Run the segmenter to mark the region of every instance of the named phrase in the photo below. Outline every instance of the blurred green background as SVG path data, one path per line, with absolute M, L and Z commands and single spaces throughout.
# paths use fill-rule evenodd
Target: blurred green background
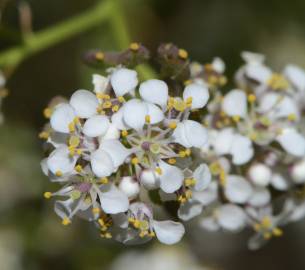
M 305 222 L 287 226 L 283 238 L 275 240 L 258 252 L 249 252 L 246 247 L 247 232 L 238 235 L 224 234 L 209 234 L 190 226 L 184 241 L 181 245 L 173 248 L 161 247 L 153 243 L 139 247 L 126 247 L 100 238 L 92 226 L 78 219 L 70 227 L 63 227 L 53 211 L 53 202 L 44 200 L 42 195 L 45 190 L 56 190 L 56 185 L 49 184 L 48 179 L 42 175 L 39 164 L 43 156 L 42 145 L 37 136 L 45 121 L 42 116 L 42 112 L 51 98 L 57 95 L 69 96 L 78 88 L 91 88 L 91 75 L 94 70 L 87 67 L 81 62 L 81 56 L 87 49 L 98 48 L 105 50 L 116 49 L 120 47 L 118 35 L 107 21 L 96 25 L 89 30 L 44 50 L 28 58 L 15 68 L 7 83 L 10 93 L 4 102 L 5 123 L 0 128 L 0 270 L 31 269 L 77 269 L 99 270 L 110 269 L 169 269 L 173 270 L 206 269 L 294 269 L 305 269 Z M 152 50 L 156 49 L 159 43 L 170 41 L 187 50 L 192 59 L 207 63 L 215 56 L 221 56 L 227 64 L 227 73 L 230 77 L 241 63 L 240 54 L 241 50 L 250 50 L 265 53 L 268 57 L 268 63 L 279 70 L 284 64 L 293 62 L 305 68 L 305 0 L 285 0 L 237 0 L 233 1 L 223 0 L 122 0 L 121 3 L 125 18 L 125 25 L 133 41 L 139 41 Z M 97 1 L 91 0 L 27 0 L 33 19 L 33 30 L 37 31 L 66 20 L 93 7 Z M 13 46 L 19 45 L 21 41 L 18 10 L 22 1 L 12 0 L 0 0 L 1 16 L 0 41 L 0 50 L 4 51 Z

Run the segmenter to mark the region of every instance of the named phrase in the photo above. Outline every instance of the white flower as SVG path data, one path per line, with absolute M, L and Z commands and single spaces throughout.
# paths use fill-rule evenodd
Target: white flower
M 283 72 L 284 75 L 292 84 L 298 91 L 305 91 L 305 74 L 304 70 L 299 67 L 291 64 L 286 66 Z
M 136 71 L 124 68 L 119 68 L 112 73 L 110 78 L 111 84 L 116 95 L 117 96 L 123 96 L 128 93 L 129 93 L 133 90 L 134 90 L 138 83 L 137 73 Z
M 192 101 L 191 106 L 192 109 L 198 109 L 202 108 L 207 104 L 209 97 L 209 92 L 207 88 L 201 85 L 197 84 L 190 84 L 186 86 L 183 93 L 183 98 L 186 103 L 189 99 L 190 100 Z
M 247 219 L 243 209 L 240 207 L 236 205 L 232 204 L 225 204 L 221 206 L 216 208 L 213 215 L 202 218 L 200 222 L 200 226 L 205 229 L 211 231 L 216 231 L 220 229 L 221 228 L 225 230 L 234 232 L 239 231 L 243 228 L 245 227 Z
M 226 180 L 225 191 L 225 195 L 227 199 L 234 203 L 244 203 L 248 201 L 252 194 L 253 190 L 251 186 L 248 181 L 241 176 L 235 175 L 229 175 Z
M 248 172 L 249 176 L 249 177 L 255 185 L 262 186 L 266 186 L 270 183 L 271 179 L 272 173 L 269 167 L 264 164 L 260 163 L 252 164 Z
M 222 106 L 222 110 L 228 115 L 231 116 L 239 116 L 243 118 L 247 117 L 247 97 L 245 93 L 241 90 L 235 89 L 236 90 L 232 90 L 227 94 L 226 94 L 223 100 Z

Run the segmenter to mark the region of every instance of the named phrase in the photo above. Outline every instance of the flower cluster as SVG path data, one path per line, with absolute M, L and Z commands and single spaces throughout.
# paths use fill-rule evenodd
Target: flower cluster
M 247 226 L 254 230 L 255 234 L 248 244 L 251 249 L 257 249 L 270 238 L 281 236 L 282 232 L 281 226 L 290 222 L 298 220 L 305 216 L 304 186 L 305 180 L 305 153 L 304 118 L 305 71 L 294 65 L 287 65 L 281 73 L 275 72 L 265 64 L 263 55 L 247 52 L 243 52 L 242 56 L 246 63 L 235 73 L 236 88 L 228 91 L 219 90 L 225 66 L 221 60 L 216 58 L 211 64 L 203 66 L 196 63 L 191 64 L 193 80 L 202 85 L 208 85 L 214 89 L 208 108 L 209 113 L 204 118 L 204 122 L 208 128 L 209 136 L 209 142 L 202 150 L 201 154 L 210 167 L 213 180 L 210 185 L 211 192 L 200 198 L 206 210 L 199 223 L 202 227 L 212 231 L 222 229 L 230 231 L 238 231 Z
M 276 73 L 266 66 L 262 55 L 246 52 L 241 54 L 246 62 L 237 72 L 235 78 L 237 89 L 226 88 L 225 63 L 219 58 L 215 58 L 211 63 L 203 65 L 189 61 L 187 52 L 170 44 L 164 44 L 159 47 L 157 60 L 161 71 L 157 78 L 142 81 L 134 67 L 148 59 L 149 54 L 141 44 L 133 43 L 128 50 L 120 54 L 93 51 L 86 56 L 86 61 L 92 64 L 110 65 L 105 75 L 93 74 L 93 91 L 77 90 L 69 99 L 55 98 L 43 112 L 50 120 L 39 136 L 47 141 L 48 157 L 42 161 L 42 169 L 52 182 L 56 182 L 62 187 L 56 192 L 45 192 L 45 198 L 56 197 L 55 212 L 62 220 L 63 225 L 69 225 L 76 215 L 95 224 L 103 238 L 111 238 L 124 243 L 143 243 L 155 237 L 162 243 L 173 244 L 181 240 L 185 230 L 181 222 L 200 216 L 200 226 L 212 231 L 220 230 L 238 231 L 245 227 L 253 228 L 255 235 L 249 242 L 249 247 L 255 249 L 272 237 L 282 235 L 281 225 L 301 219 L 305 214 L 304 186 L 305 180 L 305 124 L 302 117 L 305 109 L 305 72 L 297 66 L 288 65 L 282 73 Z M 162 209 L 170 213 L 167 217 Z

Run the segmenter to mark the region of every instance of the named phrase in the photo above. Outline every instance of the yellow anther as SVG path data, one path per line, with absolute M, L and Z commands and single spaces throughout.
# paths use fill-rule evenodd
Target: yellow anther
M 168 161 L 169 164 L 174 165 L 176 163 L 176 159 L 172 158 L 171 157 Z
M 195 185 L 196 184 L 196 180 L 192 178 L 188 178 L 184 180 L 184 182 L 185 186 L 190 187 Z
M 237 122 L 236 123 L 240 121 L 240 116 L 238 115 L 236 115 L 232 117 L 233 121 Z
M 253 94 L 249 94 L 248 96 L 248 100 L 251 104 L 252 103 L 256 101 L 256 96 Z
M 215 69 L 213 69 L 213 65 L 209 63 L 205 64 L 204 67 L 205 71 L 211 72 Z
M 213 75 L 210 75 L 208 78 L 208 83 L 211 85 L 216 85 L 218 81 L 218 80 L 217 76 Z
M 70 224 L 71 222 L 69 218 L 65 217 L 64 219 L 63 217 L 62 224 L 62 225 L 66 226 Z
M 148 115 L 145 116 L 145 121 L 146 123 L 150 123 L 151 121 L 151 117 Z
M 135 157 L 131 159 L 131 163 L 134 165 L 137 165 L 139 163 L 139 159 L 136 157 Z
M 266 231 L 263 235 L 264 239 L 268 240 L 272 237 L 271 233 L 267 232 Z
M 68 148 L 70 156 L 73 157 L 76 151 L 76 148 L 73 146 L 69 146 Z
M 222 168 L 219 175 L 220 184 L 224 187 L 226 184 L 226 174 L 224 170 Z
M 107 239 L 111 239 L 112 238 L 112 234 L 110 232 L 106 232 L 104 235 L 105 238 Z
M 252 132 L 249 136 L 249 137 L 252 141 L 256 141 L 258 137 L 258 134 L 256 132 Z
M 112 105 L 111 101 L 105 101 L 103 104 L 103 108 L 106 109 L 107 109 L 112 107 Z
M 75 125 L 80 124 L 80 120 L 79 117 L 75 117 L 73 120 L 73 121 Z
M 79 137 L 75 136 L 71 136 L 69 139 L 69 146 L 73 147 L 77 147 L 80 143 L 80 141 Z
M 158 166 L 155 170 L 156 173 L 160 175 L 162 175 L 162 169 L 159 167 Z
M 99 221 L 98 222 L 101 227 L 104 227 L 105 225 L 105 221 L 101 218 L 97 220 Z M 97 209 L 98 209 L 98 208 L 97 207 Z
M 178 53 L 179 57 L 183 59 L 187 59 L 188 55 L 188 52 L 187 51 L 183 49 L 179 49 Z
M 219 175 L 222 170 L 222 169 L 219 163 L 218 162 L 214 162 L 210 164 L 209 167 L 210 171 L 212 175 Z
M 258 223 L 257 223 L 253 225 L 253 229 L 258 232 L 259 231 L 261 230 L 261 225 Z
M 173 121 L 169 123 L 169 128 L 174 129 L 177 127 L 177 123 Z
M 75 171 L 79 173 L 81 172 L 83 168 L 82 167 L 81 165 L 77 165 L 75 168 Z
M 181 195 L 176 199 L 179 201 L 179 202 L 183 204 L 184 203 L 188 200 L 187 199 Z
M 296 115 L 292 113 L 293 114 L 289 114 L 287 117 L 288 120 L 291 121 L 295 121 L 296 119 Z
M 81 155 L 83 151 L 81 150 L 83 149 L 77 149 L 76 152 L 77 155 Z
M 227 78 L 225 76 L 221 76 L 219 79 L 219 83 L 222 87 L 223 86 L 227 84 Z
M 186 103 L 189 107 L 192 103 L 193 99 L 192 97 L 188 97 L 186 100 Z
M 272 234 L 277 237 L 279 237 L 283 235 L 283 231 L 279 228 L 275 227 L 277 228 L 275 228 L 272 230 Z
M 114 105 L 112 108 L 113 113 L 114 112 L 117 112 L 119 110 L 119 106 L 118 105 Z
M 57 171 L 56 171 L 55 175 L 58 177 L 60 177 L 64 174 L 59 170 Z
M 140 221 L 138 220 L 134 220 L 133 222 L 133 226 L 138 229 L 140 226 Z
M 264 216 L 261 222 L 261 226 L 264 228 L 269 228 L 273 225 L 272 224 L 271 220 L 269 216 L 265 216 L 265 218 Z
M 104 177 L 100 179 L 99 182 L 99 183 L 103 184 L 107 184 L 109 181 L 110 180 L 106 177 Z
M 122 130 L 121 133 L 122 136 L 124 137 L 128 136 L 128 131 L 126 130 Z
M 44 131 L 39 133 L 39 137 L 40 139 L 44 139 L 47 140 L 49 138 L 50 134 L 48 132 Z
M 50 199 L 52 195 L 52 193 L 50 192 L 45 192 L 44 195 L 45 200 L 46 199 Z
M 71 122 L 68 126 L 69 132 L 71 133 L 75 132 L 75 126 L 74 122 Z
M 99 105 L 96 110 L 98 114 L 104 115 L 105 113 L 102 107 L 102 105 Z
M 187 199 L 188 199 L 192 198 L 192 191 L 191 190 L 187 190 L 185 193 L 186 200 Z
M 43 110 L 43 114 L 45 118 L 49 119 L 51 117 L 52 113 L 52 109 L 48 108 L 46 108 Z
M 133 224 L 135 220 L 134 218 L 130 217 L 129 219 L 128 217 L 128 222 Z
M 98 52 L 95 54 L 95 58 L 100 61 L 103 61 L 104 59 L 104 53 L 102 52 Z
M 92 213 L 95 214 L 99 214 L 100 212 L 100 208 L 96 207 L 92 208 Z
M 138 51 L 140 47 L 139 43 L 135 42 L 134 42 L 130 44 L 129 47 L 130 49 L 134 51 Z
M 183 158 L 186 157 L 186 152 L 184 151 L 180 151 L 179 153 L 179 157 Z
M 186 108 L 186 104 L 183 100 L 177 99 L 175 99 L 173 105 L 174 109 L 178 111 L 183 112 Z
M 191 84 L 192 82 L 192 80 L 187 80 L 185 81 L 184 82 L 185 87 L 186 86 Z
M 125 102 L 125 98 L 123 96 L 119 96 L 118 99 L 118 100 L 120 103 L 124 103 Z
M 147 235 L 150 237 L 155 237 L 156 236 L 154 232 L 152 231 Z
M 288 88 L 289 86 L 289 82 L 280 74 L 274 73 L 271 77 L 267 83 L 269 86 L 270 87 L 275 90 L 284 90 Z
M 185 152 L 186 156 L 190 156 L 191 154 L 191 150 L 190 149 L 186 149 Z

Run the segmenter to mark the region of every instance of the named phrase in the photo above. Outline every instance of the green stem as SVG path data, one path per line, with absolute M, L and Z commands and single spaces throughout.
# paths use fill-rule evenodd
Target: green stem
M 122 0 L 112 0 L 113 5 L 113 9 L 111 17 L 109 18 L 111 24 L 114 37 L 115 40 L 118 47 L 118 49 L 122 50 L 127 48 L 132 41 L 130 36 L 131 36 L 129 31 L 128 30 L 128 25 L 125 19 L 124 13 L 123 11 Z M 141 64 L 143 65 L 140 65 L 136 68 L 142 80 L 145 80 L 153 78 L 157 78 L 157 74 L 155 72 L 150 66 L 146 64 Z
M 0 53 L 0 67 L 14 67 L 21 63 L 25 59 L 30 56 L 36 53 L 54 45 L 68 39 L 93 27 L 105 21 L 110 17 L 115 9 L 112 0 L 106 1 L 99 1 L 98 4 L 83 13 L 56 25 L 26 37 L 23 44 L 19 46 L 12 48 Z

